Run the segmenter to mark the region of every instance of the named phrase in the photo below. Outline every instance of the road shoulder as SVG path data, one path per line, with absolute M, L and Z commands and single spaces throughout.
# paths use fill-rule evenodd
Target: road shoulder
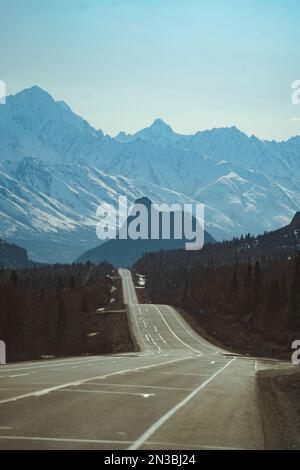
M 265 439 L 265 444 L 267 449 L 300 449 L 300 368 L 291 369 L 258 371 L 257 378 L 259 393 L 259 400 L 263 424 Z

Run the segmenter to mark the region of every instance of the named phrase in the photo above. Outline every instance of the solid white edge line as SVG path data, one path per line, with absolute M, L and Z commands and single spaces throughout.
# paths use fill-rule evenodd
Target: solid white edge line
M 173 316 L 176 320 L 182 327 L 193 339 L 206 348 L 215 352 L 222 354 L 228 353 L 230 351 L 223 351 L 219 348 L 213 346 L 206 342 L 201 340 L 198 334 L 193 330 L 191 326 L 187 323 L 186 327 L 185 325 L 185 321 L 180 314 L 175 308 L 168 305 L 164 305 L 173 315 Z M 188 329 L 189 327 L 191 330 L 190 332 Z
M 160 427 L 182 408 L 191 400 L 205 387 L 219 374 L 224 371 L 224 369 L 228 367 L 236 358 L 235 357 L 226 364 L 212 375 L 210 377 L 180 402 L 162 416 L 145 431 L 127 450 L 136 450 L 140 448 Z
M 14 440 L 37 441 L 45 441 L 56 442 L 79 443 L 102 444 L 127 444 L 127 445 L 132 441 L 105 440 L 82 439 L 70 438 L 60 438 L 42 437 L 20 436 L 1 436 L 0 434 L 0 441 L 1 439 L 8 440 Z
M 96 389 L 91 390 L 81 389 L 76 388 L 72 389 L 63 389 L 59 392 L 78 393 L 103 394 L 107 394 L 130 395 L 144 397 L 155 396 L 155 394 L 154 393 L 130 392 L 119 391 L 103 390 L 94 390 Z
M 192 350 L 198 354 L 198 355 L 202 355 L 201 351 L 198 350 L 194 348 L 186 343 L 180 338 L 177 335 L 172 329 L 166 320 L 164 316 L 160 311 L 158 306 L 157 305 L 153 305 L 154 307 L 160 315 L 162 319 L 166 325 L 169 330 L 177 340 L 181 342 L 185 347 Z
M 40 441 L 44 442 L 47 441 L 60 443 L 58 442 L 85 444 L 121 444 L 128 445 L 133 441 L 110 440 L 92 439 L 68 438 L 55 438 L 47 437 L 25 436 L 0 436 L 0 440 L 13 440 L 36 441 Z M 171 442 L 162 443 L 150 441 L 148 444 L 153 445 L 162 445 L 174 447 L 184 449 L 193 449 L 196 447 L 190 445 L 177 443 L 169 443 Z M 201 445 L 196 448 L 202 449 L 225 450 L 244 450 L 241 448 L 235 448 L 221 446 L 205 445 Z M 6 429 L 10 429 L 10 427 L 5 427 Z
M 75 364 L 84 364 L 98 362 L 96 363 L 102 362 L 106 362 L 111 361 L 112 357 L 111 356 L 107 357 L 103 355 L 100 355 L 96 357 L 94 356 L 88 357 L 78 361 L 74 361 L 68 362 L 68 359 L 50 360 L 44 363 L 39 362 L 34 366 L 35 362 L 31 362 L 32 365 L 26 366 L 25 365 L 20 367 L 19 365 L 9 364 L 5 366 L 1 366 L 0 373 L 3 372 L 7 373 L 8 372 L 14 372 L 26 370 L 40 369 L 60 367 L 63 366 L 67 366 Z M 63 371 L 63 369 L 60 370 Z

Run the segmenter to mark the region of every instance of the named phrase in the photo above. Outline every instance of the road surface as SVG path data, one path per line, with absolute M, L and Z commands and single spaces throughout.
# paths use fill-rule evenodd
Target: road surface
M 212 345 L 197 335 L 174 309 L 168 306 L 138 303 L 130 272 L 126 270 L 120 270 L 123 283 L 124 300 L 129 305 L 132 328 L 141 351 L 137 353 L 118 355 L 31 362 L 0 366 L 0 449 L 240 449 L 264 449 L 264 439 L 257 397 L 255 371 L 264 365 L 254 360 L 235 357 Z

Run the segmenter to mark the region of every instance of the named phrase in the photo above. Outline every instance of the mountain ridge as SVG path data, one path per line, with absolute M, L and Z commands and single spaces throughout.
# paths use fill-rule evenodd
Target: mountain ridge
M 43 242 L 45 247 L 63 241 L 63 253 L 70 240 L 70 250 L 67 259 L 71 261 L 81 251 L 80 244 L 85 240 L 91 248 L 97 244 L 95 237 L 95 213 L 97 205 L 103 202 L 116 202 L 119 195 L 129 194 L 131 202 L 137 197 L 144 195 L 151 198 L 157 194 L 157 202 L 192 202 L 205 204 L 206 228 L 217 241 L 249 232 L 256 234 L 284 226 L 300 207 L 300 137 L 296 136 L 283 142 L 261 140 L 254 136 L 249 137 L 234 126 L 230 128 L 217 128 L 188 135 L 177 134 L 163 119 L 157 119 L 148 127 L 132 135 L 123 133 L 128 141 L 122 142 L 90 126 L 88 122 L 75 114 L 65 102 L 54 100 L 49 93 L 36 86 L 8 98 L 6 105 L 0 107 L 0 196 L 1 206 L 0 237 L 18 243 L 30 249 L 30 257 L 36 260 L 44 253 L 42 248 L 35 252 L 34 245 Z M 49 252 L 43 262 L 52 258 Z

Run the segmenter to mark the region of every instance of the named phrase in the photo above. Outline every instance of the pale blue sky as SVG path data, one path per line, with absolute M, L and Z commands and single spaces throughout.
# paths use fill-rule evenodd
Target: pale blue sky
M 207 128 L 235 125 L 249 134 L 269 139 L 282 139 L 300 133 L 300 106 L 291 104 L 291 82 L 300 78 L 300 0 L 37 0 L 0 0 L 0 67 L 0 78 L 6 82 L 9 95 L 35 84 L 47 90 L 57 99 L 62 99 L 93 125 L 107 133 L 114 134 L 121 130 L 132 132 L 151 123 L 157 117 L 164 119 L 178 132 L 190 133 Z

